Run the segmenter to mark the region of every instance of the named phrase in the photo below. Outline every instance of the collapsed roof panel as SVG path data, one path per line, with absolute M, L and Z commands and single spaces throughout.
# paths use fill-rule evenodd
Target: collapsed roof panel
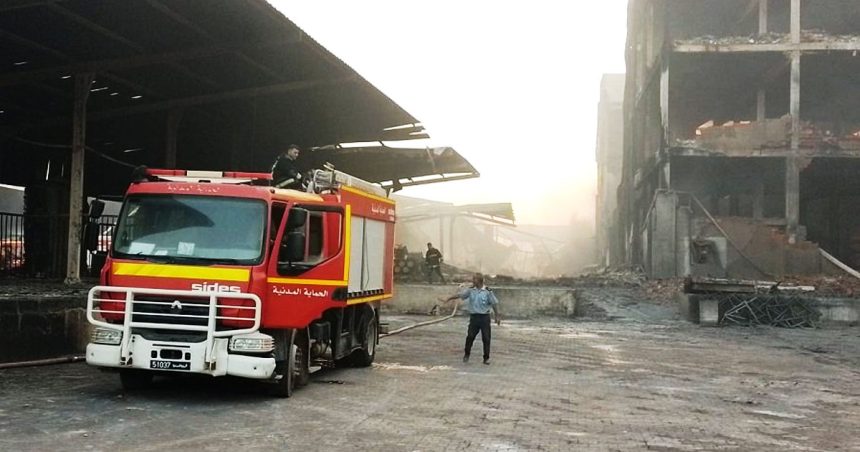
M 350 147 L 332 146 L 314 149 L 304 154 L 303 159 L 307 159 L 306 164 L 316 167 L 321 166 L 326 162 L 334 164 L 336 168 L 349 168 L 349 172 L 363 179 L 395 188 L 454 179 L 478 177 L 478 171 L 454 149 L 449 147 L 419 148 L 399 148 L 381 146 Z

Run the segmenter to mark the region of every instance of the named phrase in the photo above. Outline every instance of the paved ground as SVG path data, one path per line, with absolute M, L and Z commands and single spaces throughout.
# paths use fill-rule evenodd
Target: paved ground
M 152 390 L 123 394 L 117 377 L 79 364 L 0 371 L 0 450 L 386 450 L 391 451 L 490 450 L 860 450 L 860 329 L 792 330 L 765 328 L 701 328 L 676 319 L 669 308 L 647 304 L 613 290 L 593 290 L 583 295 L 594 303 L 592 319 L 570 321 L 554 319 L 507 322 L 494 330 L 494 360 L 491 366 L 460 362 L 464 317 L 383 339 L 373 368 L 328 371 L 314 375 L 312 383 L 290 399 L 270 399 L 251 385 L 195 379 L 159 380 Z M 426 318 L 416 317 L 388 317 L 393 327 Z

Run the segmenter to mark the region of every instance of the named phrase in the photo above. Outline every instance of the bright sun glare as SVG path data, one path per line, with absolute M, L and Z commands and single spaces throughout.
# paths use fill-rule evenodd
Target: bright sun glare
M 386 0 L 369 2 L 273 0 L 273 4 L 300 27 L 426 125 L 435 145 L 452 145 L 483 174 L 480 179 L 407 188 L 401 194 L 455 203 L 512 202 L 519 224 L 564 224 L 593 219 L 596 172 L 594 154 L 600 79 L 603 73 L 623 73 L 626 30 L 626 0 L 591 1 L 587 10 L 578 3 L 544 0 L 529 2 L 495 1 L 418 1 Z

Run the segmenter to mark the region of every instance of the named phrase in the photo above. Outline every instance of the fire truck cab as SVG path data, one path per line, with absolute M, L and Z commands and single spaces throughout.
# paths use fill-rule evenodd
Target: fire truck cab
M 100 284 L 89 291 L 86 316 L 94 328 L 85 356 L 90 365 L 118 369 L 124 388 L 131 389 L 149 384 L 155 374 L 176 372 L 234 376 L 270 381 L 273 394 L 288 397 L 296 387 L 306 384 L 312 371 L 324 366 L 369 366 L 374 360 L 378 339 L 380 302 L 392 296 L 395 205 L 380 187 L 334 170 L 315 170 L 308 192 L 269 187 L 270 174 L 167 170 L 149 170 L 129 187 L 113 234 L 111 249 L 100 274 Z

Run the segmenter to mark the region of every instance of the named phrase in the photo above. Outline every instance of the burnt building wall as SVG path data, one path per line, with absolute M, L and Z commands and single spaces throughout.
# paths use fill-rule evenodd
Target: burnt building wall
M 817 272 L 819 247 L 856 266 L 860 264 L 860 223 L 848 205 L 860 198 L 860 188 L 851 183 L 833 183 L 850 175 L 860 158 L 860 112 L 855 107 L 860 99 L 860 2 L 819 0 L 630 0 L 628 14 L 627 77 L 625 89 L 625 128 L 624 155 L 618 215 L 627 265 L 645 268 L 652 276 L 681 276 L 692 273 L 714 273 L 713 269 L 696 268 L 693 244 L 705 245 L 703 236 L 711 237 L 713 250 L 728 248 L 718 266 L 720 273 L 776 274 Z M 725 255 L 744 254 L 742 248 L 772 247 L 778 242 L 780 259 L 762 256 L 760 269 L 729 264 Z M 741 246 L 720 223 L 733 221 L 732 233 L 753 240 Z M 677 218 L 692 218 L 679 227 Z
M 598 125 L 596 145 L 597 185 L 595 227 L 597 242 L 598 261 L 601 265 L 616 266 L 624 262 L 622 250 L 618 245 L 621 237 L 617 224 L 617 190 L 621 180 L 623 141 L 623 108 L 624 74 L 605 74 L 601 82 L 601 94 L 598 109 Z

